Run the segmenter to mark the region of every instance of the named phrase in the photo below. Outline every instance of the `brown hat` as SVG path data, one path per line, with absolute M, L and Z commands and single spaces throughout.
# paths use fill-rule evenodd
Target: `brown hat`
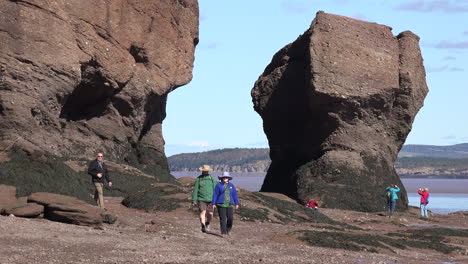
M 208 165 L 204 165 L 198 169 L 201 171 L 211 171 L 212 170 L 210 166 Z

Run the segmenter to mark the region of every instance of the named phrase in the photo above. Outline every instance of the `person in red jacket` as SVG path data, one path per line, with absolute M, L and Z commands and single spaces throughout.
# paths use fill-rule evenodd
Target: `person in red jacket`
M 319 207 L 318 200 L 315 200 L 311 199 L 306 205 L 305 203 L 305 207 L 308 207 L 312 209 L 318 210 Z
M 421 197 L 420 198 L 420 205 L 421 217 L 426 218 L 428 218 L 427 207 L 428 202 L 429 204 L 429 195 L 428 188 L 420 188 L 418 189 L 418 193 Z

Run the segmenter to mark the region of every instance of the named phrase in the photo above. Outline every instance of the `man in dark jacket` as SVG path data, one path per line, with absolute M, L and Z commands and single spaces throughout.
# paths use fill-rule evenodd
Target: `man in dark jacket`
M 92 181 L 95 187 L 95 192 L 94 199 L 99 207 L 102 209 L 105 209 L 104 205 L 103 190 L 103 186 L 106 180 L 110 188 L 112 186 L 112 182 L 109 175 L 106 164 L 103 161 L 103 153 L 98 153 L 96 159 L 91 162 L 88 169 L 88 174 L 92 175 Z

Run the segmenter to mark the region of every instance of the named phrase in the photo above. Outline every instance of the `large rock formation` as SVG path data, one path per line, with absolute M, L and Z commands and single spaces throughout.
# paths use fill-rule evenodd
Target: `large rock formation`
M 263 119 L 264 129 L 269 141 L 272 162 L 262 187 L 261 191 L 278 192 L 286 194 L 303 202 L 311 198 L 321 198 L 322 206 L 365 211 L 382 211 L 385 205 L 384 190 L 389 184 L 398 184 L 401 188 L 399 208 L 407 207 L 407 194 L 394 168 L 394 162 L 411 128 L 415 115 L 422 106 L 428 90 L 425 80 L 425 72 L 419 46 L 419 37 L 407 30 L 394 37 L 389 26 L 370 23 L 340 16 L 318 12 L 309 29 L 294 42 L 286 46 L 277 53 L 255 84 L 252 93 L 254 107 Z
M 90 0 L 68 1 L 18 0 L 0 0 L 0 149 L 19 148 L 31 153 L 36 151 L 50 153 L 57 156 L 94 157 L 94 153 L 99 150 L 106 152 L 108 158 L 133 164 L 143 164 L 168 173 L 161 127 L 165 114 L 166 102 L 168 93 L 191 80 L 195 47 L 198 42 L 198 4 L 197 0 L 158 1 L 130 0 L 96 1 Z

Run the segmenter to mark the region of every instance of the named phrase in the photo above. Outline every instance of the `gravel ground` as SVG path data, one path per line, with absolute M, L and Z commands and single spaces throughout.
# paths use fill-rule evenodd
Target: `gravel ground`
M 309 224 L 295 224 L 285 225 L 269 223 L 235 221 L 232 236 L 224 238 L 219 235 L 219 221 L 215 219 L 210 233 L 201 233 L 197 217 L 184 208 L 168 213 L 150 213 L 127 208 L 119 204 L 121 199 L 106 197 L 109 212 L 118 216 L 119 220 L 113 225 L 105 225 L 101 228 L 84 227 L 53 222 L 43 219 L 30 219 L 7 216 L 0 216 L 0 263 L 361 263 L 365 264 L 376 263 L 468 263 L 468 238 L 450 239 L 449 243 L 458 245 L 462 250 L 448 254 L 426 249 L 396 249 L 392 252 L 371 253 L 362 251 L 354 251 L 310 246 L 297 239 L 293 231 L 300 230 L 314 230 L 331 231 Z M 468 228 L 468 217 L 462 214 L 445 215 L 434 215 L 429 222 L 418 219 L 417 214 L 414 209 L 390 219 L 382 215 L 329 209 L 320 209 L 323 213 L 335 220 L 359 227 L 367 232 L 372 231 L 376 233 L 435 226 Z

